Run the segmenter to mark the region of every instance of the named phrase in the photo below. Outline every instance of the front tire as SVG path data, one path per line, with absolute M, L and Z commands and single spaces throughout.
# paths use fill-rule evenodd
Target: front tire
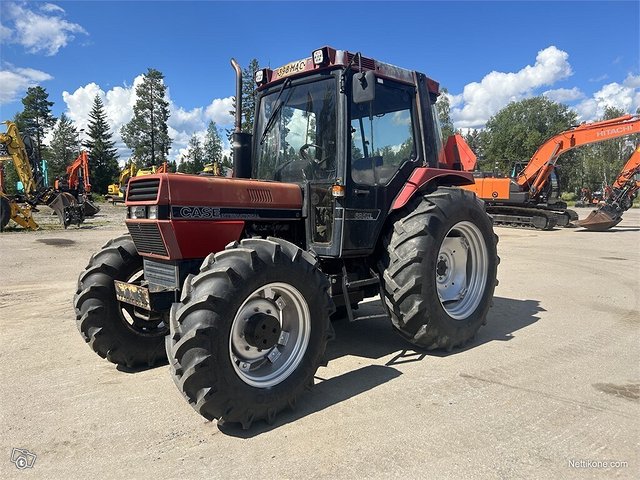
M 385 248 L 378 266 L 382 274 L 383 299 L 394 326 L 402 336 L 414 344 L 427 349 L 452 349 L 469 341 L 486 321 L 496 283 L 497 266 L 499 262 L 496 250 L 497 238 L 494 234 L 490 217 L 486 214 L 483 202 L 470 192 L 456 188 L 440 187 L 433 193 L 415 198 L 409 205 L 402 218 L 395 221 L 384 241 Z
M 325 275 L 318 269 L 314 257 L 282 239 L 247 239 L 205 259 L 199 274 L 186 279 L 180 304 L 175 304 L 171 312 L 171 334 L 167 339 L 166 346 L 174 382 L 197 412 L 209 420 L 218 419 L 224 422 L 237 422 L 247 429 L 254 420 L 264 419 L 271 423 L 280 410 L 293 406 L 301 393 L 313 384 L 313 377 L 322 360 L 328 338 L 330 315 L 334 308 L 328 293 L 329 285 Z
M 167 315 L 147 311 L 118 301 L 115 294 L 114 280 L 136 283 L 142 279 L 142 261 L 129 234 L 111 240 L 98 252 L 92 257 L 89 264 L 78 280 L 77 292 L 74 298 L 77 326 L 84 339 L 98 355 L 113 363 L 131 368 L 140 367 L 151 367 L 166 361 L 164 338 L 168 332 Z

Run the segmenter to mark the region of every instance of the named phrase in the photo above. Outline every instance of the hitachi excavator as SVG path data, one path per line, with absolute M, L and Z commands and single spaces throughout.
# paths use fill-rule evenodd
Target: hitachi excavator
M 90 217 L 99 212 L 100 208 L 92 202 L 90 195 L 91 189 L 88 155 L 86 151 L 82 151 L 74 161 L 66 168 L 66 177 L 62 180 L 57 180 L 55 185 L 56 191 L 70 193 L 75 197 L 79 205 L 82 206 L 85 217 Z
M 631 208 L 634 199 L 640 187 L 640 151 L 640 147 L 637 147 L 620 172 L 609 190 L 608 194 L 595 210 L 586 218 L 576 223 L 578 226 L 595 231 L 604 231 L 618 224 L 622 219 L 623 212 Z
M 487 211 L 493 218 L 495 223 L 521 227 L 532 227 L 548 231 L 555 226 L 571 226 L 573 221 L 578 220 L 578 216 L 574 211 L 567 209 L 566 203 L 560 200 L 559 184 L 555 166 L 560 155 L 578 147 L 640 132 L 640 115 L 626 115 L 614 119 L 582 124 L 554 136 L 541 145 L 520 173 L 514 177 L 496 177 L 491 173 L 474 172 L 475 184 L 462 187 L 474 192 L 485 201 Z
M 39 165 L 39 160 L 33 148 L 27 148 L 31 143 L 30 138 L 21 136 L 16 125 L 12 122 L 2 122 L 7 126 L 6 133 L 0 133 L 0 207 L 0 232 L 8 225 L 10 220 L 25 228 L 33 230 L 38 229 L 38 225 L 33 218 L 32 211 L 37 211 L 37 205 L 45 204 L 52 208 L 65 228 L 72 223 L 80 224 L 84 219 L 82 209 L 71 194 L 55 192 L 53 188 L 44 186 L 38 175 L 34 173 Z M 22 192 L 15 195 L 9 195 L 5 189 L 4 166 L 5 161 L 13 161 L 14 167 L 22 185 Z M 31 150 L 31 156 L 27 151 Z

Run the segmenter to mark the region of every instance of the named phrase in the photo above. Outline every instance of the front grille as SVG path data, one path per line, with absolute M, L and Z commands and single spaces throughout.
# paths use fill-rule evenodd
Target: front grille
M 144 253 L 155 254 L 163 256 L 168 256 L 158 225 L 155 223 L 127 223 L 127 226 L 132 237 L 135 245 L 139 253 Z
M 250 201 L 253 203 L 272 203 L 273 201 L 271 191 L 266 189 L 247 189 L 249 196 Z
M 158 195 L 160 179 L 156 178 L 149 179 L 134 181 L 130 182 L 127 194 L 127 201 L 143 201 L 156 200 Z
M 150 284 L 157 285 L 171 289 L 179 289 L 179 278 L 178 269 L 176 264 L 164 262 L 147 258 L 143 258 L 144 272 L 144 277 Z

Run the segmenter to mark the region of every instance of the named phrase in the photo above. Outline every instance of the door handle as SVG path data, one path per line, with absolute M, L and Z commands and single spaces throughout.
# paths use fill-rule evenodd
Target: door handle
M 356 189 L 354 189 L 354 194 L 358 196 L 365 196 L 370 194 L 370 190 Z

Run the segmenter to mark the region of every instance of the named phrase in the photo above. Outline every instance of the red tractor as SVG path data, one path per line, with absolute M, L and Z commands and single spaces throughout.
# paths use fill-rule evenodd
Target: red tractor
M 337 306 L 352 321 L 352 310 L 360 300 L 380 294 L 393 325 L 404 338 L 421 348 L 450 350 L 469 342 L 486 320 L 495 287 L 498 258 L 491 220 L 474 193 L 456 187 L 473 183 L 472 174 L 462 171 L 459 156 L 445 156 L 435 106 L 439 85 L 425 75 L 344 51 L 325 47 L 306 58 L 273 70 L 256 71 L 257 107 L 253 134 L 241 132 L 241 70 L 236 61 L 236 127 L 232 138 L 234 178 L 163 173 L 130 179 L 126 198 L 128 235 L 113 239 L 94 255 L 79 279 L 75 305 L 79 330 L 95 352 L 112 362 L 130 367 L 151 366 L 168 358 L 175 383 L 192 406 L 205 418 L 240 423 L 247 429 L 255 419 L 270 422 L 311 384 L 333 330 L 329 320 Z

